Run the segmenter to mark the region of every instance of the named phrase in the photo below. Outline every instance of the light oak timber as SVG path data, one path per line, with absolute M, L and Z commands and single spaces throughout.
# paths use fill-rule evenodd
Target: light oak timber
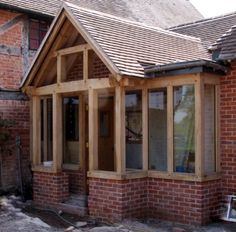
M 143 125 L 142 132 L 142 140 L 143 144 L 142 148 L 143 164 L 143 170 L 146 171 L 148 170 L 148 138 L 149 140 L 148 131 L 148 92 L 147 88 L 144 88 L 142 92 L 142 127 Z
M 173 173 L 174 169 L 174 140 L 173 142 L 174 136 L 174 130 L 173 125 L 174 127 L 173 104 L 173 86 L 168 86 L 167 89 L 167 165 L 168 173 L 171 174 Z
M 89 89 L 104 89 L 108 88 L 108 89 L 113 87 L 110 82 L 109 78 L 103 78 L 101 79 L 95 79 L 81 80 L 77 81 L 63 82 L 59 84 L 54 84 L 36 88 L 31 90 L 31 94 L 34 95 L 48 95 L 54 93 L 68 93 L 72 92 L 85 91 Z
M 183 75 L 172 77 L 162 77 L 154 79 L 149 79 L 146 83 L 146 87 L 149 88 L 158 88 L 169 86 L 179 86 L 188 84 L 192 84 L 196 82 L 198 79 L 198 75 L 196 74 L 185 74 L 187 75 Z
M 32 99 L 32 103 L 33 107 L 32 112 L 33 136 L 32 142 L 33 150 L 33 165 L 39 165 L 41 162 L 41 153 L 40 146 L 41 140 L 41 133 L 40 122 L 41 118 L 40 105 L 40 98 L 36 96 L 33 96 Z
M 86 80 L 88 79 L 88 70 L 89 72 L 88 68 L 89 70 L 88 63 L 89 65 L 88 58 L 88 49 L 90 48 L 85 48 L 83 51 L 83 79 Z
M 58 55 L 57 58 L 57 83 L 60 83 L 66 80 L 66 66 L 65 57 L 63 56 Z
M 115 88 L 115 154 L 116 172 L 120 174 L 125 173 L 125 164 L 126 166 L 125 157 L 125 93 L 123 88 L 119 86 Z
M 204 83 L 200 76 L 200 74 L 197 83 L 196 81 L 195 88 L 195 139 L 196 143 L 195 150 L 195 172 L 197 176 L 202 177 L 204 176 L 204 146 L 205 148 L 204 141 Z
M 53 55 L 54 56 L 64 56 L 77 53 L 81 52 L 85 52 L 84 51 L 92 48 L 87 44 L 81 44 L 83 45 L 78 45 L 66 48 L 61 49 L 54 52 Z
M 89 89 L 88 94 L 88 99 L 89 105 L 88 103 L 89 111 L 89 136 L 89 170 L 97 170 L 98 168 L 98 97 L 97 92 L 93 89 Z
M 204 84 L 211 84 L 213 85 L 220 84 L 220 76 L 218 75 L 206 73 L 202 73 L 200 74 L 202 81 L 203 79 Z
M 55 93 L 53 95 L 53 170 L 56 172 L 61 170 L 62 166 L 62 157 L 63 151 L 62 153 L 63 145 L 63 140 L 62 135 L 63 135 L 62 116 L 62 99 L 60 95 Z

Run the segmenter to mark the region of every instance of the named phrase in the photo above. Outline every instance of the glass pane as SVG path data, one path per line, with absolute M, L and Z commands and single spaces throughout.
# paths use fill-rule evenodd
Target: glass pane
M 206 85 L 204 86 L 205 96 L 205 103 L 204 108 L 205 120 L 205 124 L 204 129 L 205 129 L 204 133 L 205 139 L 204 161 L 205 165 L 204 164 L 205 174 L 215 173 L 216 169 L 216 164 L 215 143 L 215 115 L 215 86 L 211 85 Z
M 64 157 L 64 163 L 68 163 L 77 164 L 79 163 L 79 98 L 77 97 L 64 97 L 63 100 L 64 121 L 64 131 L 63 136 L 64 134 L 64 154 L 63 159 Z
M 167 92 L 166 88 L 162 89 L 154 90 L 149 91 L 149 116 L 148 120 L 149 124 L 149 169 L 161 171 L 167 171 Z
M 47 145 L 48 150 L 47 159 L 51 161 L 52 159 L 53 161 L 53 135 L 52 137 L 53 131 L 53 127 L 52 123 L 53 124 L 52 120 L 53 116 L 52 111 L 52 99 L 50 98 L 51 99 L 47 99 L 47 126 L 48 146 Z
M 174 164 L 175 170 L 173 170 L 177 172 L 194 173 L 195 171 L 195 106 L 194 89 L 194 85 L 186 85 L 182 86 L 174 87 L 174 146 Z
M 52 98 L 43 98 L 45 99 L 41 99 L 41 141 L 41 162 L 48 161 L 52 161 L 53 159 L 53 147 L 52 143 L 53 138 L 52 133 Z
M 126 168 L 131 169 L 142 169 L 142 92 L 140 91 L 136 91 L 134 92 L 127 92 L 125 97 L 126 117 Z

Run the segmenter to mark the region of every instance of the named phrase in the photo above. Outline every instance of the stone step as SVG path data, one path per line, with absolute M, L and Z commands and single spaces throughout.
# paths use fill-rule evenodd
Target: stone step
M 66 204 L 74 206 L 83 207 L 87 207 L 88 203 L 88 199 L 87 195 L 81 195 L 71 194 L 68 199 L 64 202 L 62 203 L 65 204 Z

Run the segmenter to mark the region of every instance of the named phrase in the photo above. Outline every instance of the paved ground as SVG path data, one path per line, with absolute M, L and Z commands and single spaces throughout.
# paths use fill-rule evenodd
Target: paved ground
M 77 229 L 70 227 L 64 223 L 57 223 L 52 223 L 53 220 L 49 220 L 48 215 L 45 221 L 50 222 L 47 224 L 40 219 L 34 215 L 30 214 L 30 216 L 22 212 L 21 209 L 14 206 L 17 201 L 19 204 L 19 199 L 13 196 L 7 198 L 5 197 L 0 197 L 0 232 L 16 232 L 20 231 L 27 232 L 61 232 L 65 231 L 78 232 L 236 232 L 236 223 L 217 223 L 209 225 L 205 227 L 198 227 L 175 224 L 170 222 L 165 222 L 156 220 L 134 221 L 127 220 L 120 224 L 109 226 L 89 226 Z

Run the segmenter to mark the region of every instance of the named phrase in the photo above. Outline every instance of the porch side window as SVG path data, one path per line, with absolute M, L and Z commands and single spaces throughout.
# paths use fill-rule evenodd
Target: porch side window
M 142 91 L 133 91 L 131 92 L 126 92 L 125 101 L 125 106 L 126 128 L 126 168 L 129 169 L 142 169 L 143 164 L 142 163 Z
M 152 90 L 149 91 L 149 117 L 148 115 L 149 133 L 149 169 L 152 170 L 163 171 L 167 171 L 167 88 Z
M 63 152 L 63 162 L 69 164 L 78 164 L 79 162 L 79 110 L 79 98 L 77 97 L 64 97 L 63 100 L 63 127 L 64 131 L 63 136 L 64 144 L 63 142 L 64 147 Z
M 204 173 L 207 174 L 211 174 L 215 172 L 216 170 L 216 129 L 215 131 L 216 125 L 216 120 L 215 115 L 216 117 L 215 110 L 215 86 L 213 85 L 205 85 L 204 88 L 204 117 L 205 115 L 204 136 L 205 145 L 204 154 Z
M 41 112 L 41 161 L 42 163 L 46 161 L 52 161 L 53 159 L 53 147 L 52 143 L 53 139 L 52 132 L 52 99 L 51 97 L 47 98 L 46 97 L 42 99 L 41 100 L 41 108 L 40 106 Z
M 182 86 L 177 86 L 173 88 L 174 94 L 174 111 L 173 109 L 174 117 L 174 139 L 173 137 L 174 143 L 174 171 L 178 172 L 189 173 L 195 173 L 195 104 L 194 89 L 194 85 L 184 85 Z

